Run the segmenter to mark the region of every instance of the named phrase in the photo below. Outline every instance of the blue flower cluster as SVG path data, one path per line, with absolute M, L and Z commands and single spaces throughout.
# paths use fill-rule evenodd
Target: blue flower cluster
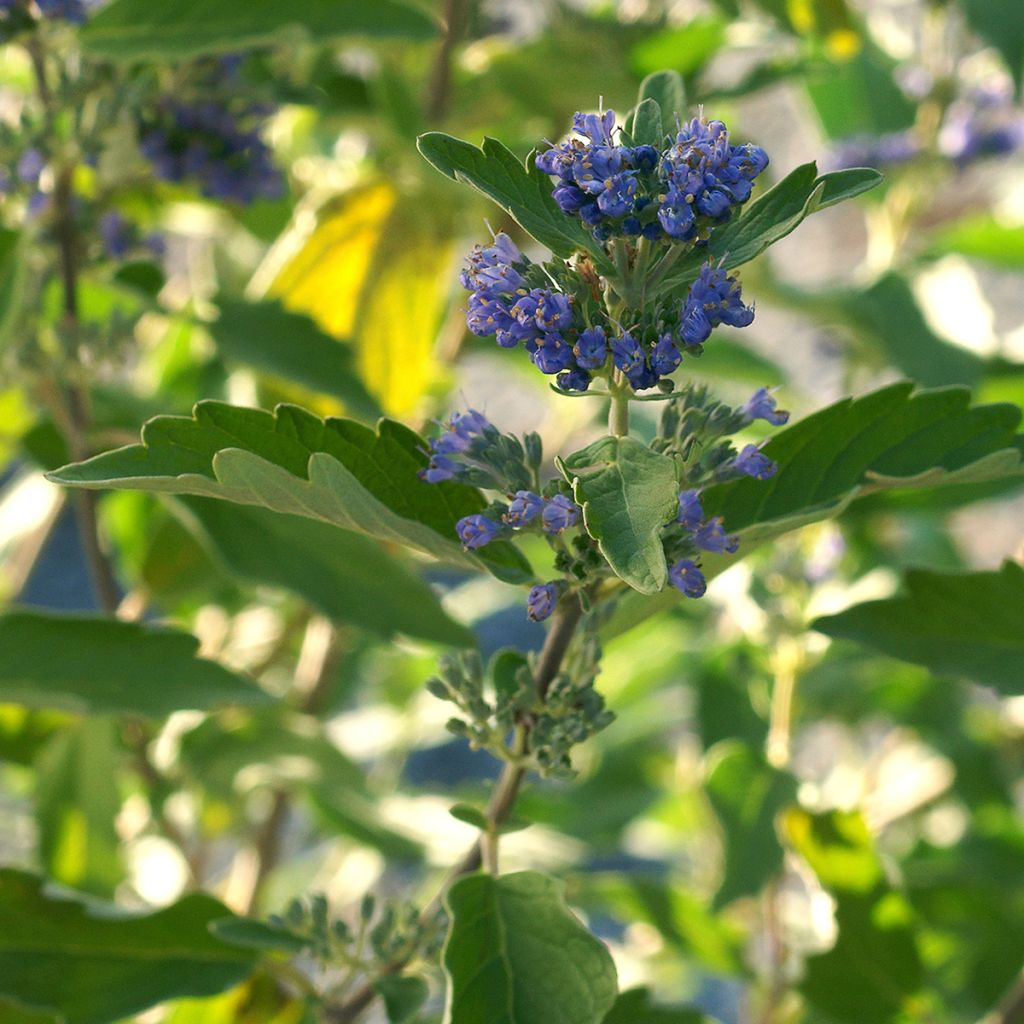
M 163 256 L 166 248 L 165 239 L 158 233 L 151 233 L 142 237 L 137 226 L 118 211 L 112 210 L 104 214 L 99 220 L 99 231 L 105 252 L 112 260 L 123 260 L 140 247 L 144 247 L 155 259 Z
M 576 113 L 571 130 L 578 136 L 538 154 L 534 161 L 540 170 L 558 180 L 551 195 L 565 213 L 579 217 L 600 241 L 619 235 L 657 240 L 693 241 L 700 237 L 702 230 L 730 219 L 733 209 L 750 198 L 753 182 L 770 161 L 762 148 L 749 144 L 732 146 L 725 123 L 695 118 L 679 128 L 673 142 L 663 151 L 651 145 L 627 146 L 615 144 L 615 113 L 610 110 L 601 115 Z
M 726 532 L 722 516 L 707 516 L 704 511 L 701 487 L 691 487 L 681 491 L 678 498 L 678 510 L 675 522 L 681 529 L 673 540 L 673 546 L 686 552 L 686 557 L 679 558 L 669 567 L 669 583 L 686 596 L 693 598 L 702 597 L 706 590 L 706 579 L 699 564 L 699 552 L 730 554 L 738 550 L 739 536 Z M 717 469 L 712 479 L 728 479 L 743 475 L 759 480 L 770 479 L 779 467 L 754 444 L 749 444 Z M 738 422 L 746 425 L 760 418 L 774 425 L 782 425 L 788 421 L 789 413 L 779 409 L 769 389 L 761 388 L 740 408 Z
M 151 162 L 158 177 L 173 184 L 196 179 L 203 195 L 212 199 L 247 204 L 262 198 L 279 198 L 284 193 L 284 181 L 261 134 L 264 120 L 274 109 L 264 105 L 247 103 L 240 105 L 221 98 L 213 98 L 194 103 L 164 102 L 156 115 L 144 128 L 141 138 L 142 153 Z
M 535 365 L 545 374 L 557 374 L 557 385 L 565 391 L 586 392 L 595 376 L 607 372 L 609 362 L 625 376 L 634 390 L 648 390 L 679 367 L 685 348 L 696 353 L 718 324 L 744 328 L 753 321 L 754 309 L 743 304 L 739 280 L 720 267 L 705 263 L 680 308 L 674 326 L 667 324 L 645 343 L 634 330 L 581 324 L 575 310 L 575 297 L 545 288 L 529 288 L 527 278 L 531 265 L 506 234 L 499 233 L 490 247 L 477 246 L 470 255 L 459 280 L 471 294 L 467 306 L 467 327 L 475 336 L 494 336 L 501 347 L 513 348 L 523 344 Z

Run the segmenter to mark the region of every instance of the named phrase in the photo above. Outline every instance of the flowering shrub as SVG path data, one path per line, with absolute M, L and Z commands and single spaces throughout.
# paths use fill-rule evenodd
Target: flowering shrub
M 936 308 L 952 323 L 973 298 L 950 284 L 968 256 L 1011 272 L 1021 247 L 1004 163 L 1020 142 L 1015 5 L 993 22 L 984 3 L 925 4 L 928 23 L 884 49 L 885 15 L 862 20 L 848 5 L 715 4 L 724 12 L 665 27 L 617 10 L 584 16 L 570 4 L 533 40 L 502 6 L 448 3 L 444 26 L 404 0 L 298 5 L 242 0 L 7 0 L 0 10 L 0 759 L 0 1024 L 352 1024 L 929 1024 L 1014 1023 L 1020 1012 L 1019 714 L 1024 573 L 1016 562 L 980 572 L 970 560 L 1003 544 L 1023 480 L 1019 367 L 1012 343 L 993 357 L 938 336 Z M 929 69 L 894 66 L 913 39 L 959 39 L 959 17 L 993 45 L 1010 70 L 991 84 L 992 53 L 920 53 Z M 745 99 L 768 84 L 789 92 L 778 120 Z M 818 134 L 829 143 L 828 171 L 790 157 Z M 714 54 L 746 39 L 741 78 Z

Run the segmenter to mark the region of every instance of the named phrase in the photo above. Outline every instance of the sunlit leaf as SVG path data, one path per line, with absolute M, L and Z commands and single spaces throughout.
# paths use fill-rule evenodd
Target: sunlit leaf
M 486 567 L 500 578 L 519 583 L 529 578 L 529 567 L 517 549 L 507 542 L 493 543 L 477 555 L 463 550 L 456 539 L 455 524 L 460 517 L 481 511 L 486 503 L 478 490 L 451 481 L 429 485 L 418 476 L 427 461 L 425 441 L 409 429 L 391 420 L 382 420 L 377 431 L 353 421 L 332 418 L 325 421 L 295 406 L 279 406 L 275 413 L 201 401 L 191 417 L 158 417 L 143 426 L 143 444 L 115 450 L 50 474 L 57 483 L 90 488 L 119 488 L 216 498 L 302 516 L 417 549 L 433 557 L 464 565 Z
M 899 382 L 856 399 L 846 398 L 773 435 L 763 451 L 780 465 L 777 474 L 767 481 L 747 479 L 707 489 L 703 506 L 709 515 L 722 514 L 728 530 L 739 533 L 740 545 L 736 556 L 704 556 L 706 575 L 715 576 L 762 543 L 803 526 L 840 515 L 859 497 L 895 489 L 922 489 L 1020 477 L 1024 480 L 1023 445 L 1016 433 L 1022 414 L 1019 407 L 1006 404 L 970 407 L 970 393 L 966 388 L 916 389 L 911 382 Z M 673 591 L 649 599 L 627 594 L 608 630 L 613 634 L 627 629 L 678 600 Z
M 560 470 L 573 488 L 574 497 L 582 509 L 587 532 L 594 538 L 616 574 L 636 590 L 645 594 L 655 593 L 665 586 L 668 572 L 659 531 L 677 512 L 679 488 L 677 470 L 672 458 L 655 452 L 632 438 L 608 436 L 558 462 Z
M 905 1020 L 923 981 L 923 971 L 914 936 L 912 911 L 901 893 L 891 888 L 862 818 L 854 812 L 838 812 L 816 815 L 793 807 L 784 817 L 789 841 L 806 860 L 836 902 L 837 941 L 828 952 L 808 957 L 800 990 L 814 1007 L 836 1021 L 859 1024 L 869 1021 L 887 1024 Z
M 55 735 L 40 751 L 35 761 L 36 779 L 35 804 L 39 835 L 39 855 L 48 877 L 78 890 L 110 898 L 123 877 L 118 834 L 114 823 L 122 804 L 117 783 L 122 756 L 121 743 L 114 720 L 104 717 L 82 719 Z
M 630 52 L 630 60 L 633 71 L 639 75 L 645 75 L 669 68 L 683 75 L 690 75 L 704 67 L 725 44 L 727 23 L 722 19 L 714 17 L 698 17 L 677 28 L 668 29 L 649 36 L 633 46 Z M 684 115 L 684 109 L 680 106 L 664 111 L 670 131 L 674 114 Z

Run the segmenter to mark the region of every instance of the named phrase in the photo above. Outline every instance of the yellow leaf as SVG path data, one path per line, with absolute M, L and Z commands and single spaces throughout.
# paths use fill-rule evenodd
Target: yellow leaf
M 388 183 L 357 188 L 321 207 L 312 231 L 298 239 L 294 229 L 282 239 L 269 258 L 274 276 L 267 290 L 288 308 L 312 316 L 326 332 L 350 343 L 356 354 L 356 364 L 367 387 L 388 413 L 401 415 L 412 412 L 436 378 L 439 369 L 434 354 L 437 332 L 449 294 L 454 250 L 447 217 L 423 197 L 402 200 Z

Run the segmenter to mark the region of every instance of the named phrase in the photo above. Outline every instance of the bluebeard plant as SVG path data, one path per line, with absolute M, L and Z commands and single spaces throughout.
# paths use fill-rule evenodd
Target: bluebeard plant
M 555 377 L 557 392 L 608 396 L 619 410 L 639 392 L 657 388 L 666 404 L 661 430 L 650 448 L 672 457 L 680 485 L 677 517 L 661 530 L 669 584 L 689 598 L 702 597 L 707 587 L 701 557 L 734 554 L 740 541 L 703 501 L 707 487 L 743 478 L 766 481 L 778 468 L 756 443 L 734 446 L 728 438 L 760 419 L 777 427 L 789 418 L 766 388 L 758 389 L 740 409 L 720 404 L 699 387 L 677 387 L 673 379 L 688 357 L 699 357 L 717 327 L 746 328 L 755 312 L 744 300 L 739 280 L 724 264 L 700 257 L 716 227 L 731 219 L 748 199 L 769 158 L 759 146 L 733 143 L 723 122 L 700 117 L 681 124 L 657 144 L 633 142 L 611 112 L 575 115 L 569 140 L 543 150 L 534 158 L 538 169 L 552 178 L 551 196 L 564 215 L 584 223 L 616 272 L 599 272 L 591 256 L 580 253 L 569 261 L 533 262 L 504 231 L 471 251 L 459 278 L 469 295 L 465 318 L 471 334 L 493 338 L 502 349 L 523 349 L 540 372 Z M 431 443 L 422 477 L 429 482 L 460 481 L 493 493 L 492 504 L 458 521 L 456 534 L 469 552 L 526 532 L 547 538 L 562 578 L 532 586 L 527 601 L 527 615 L 536 621 L 547 619 L 570 590 L 582 599 L 614 574 L 590 529 L 570 472 L 542 484 L 540 441 L 534 434 L 521 440 L 502 433 L 479 412 L 454 413 Z M 684 256 L 690 269 L 673 279 L 669 273 Z

